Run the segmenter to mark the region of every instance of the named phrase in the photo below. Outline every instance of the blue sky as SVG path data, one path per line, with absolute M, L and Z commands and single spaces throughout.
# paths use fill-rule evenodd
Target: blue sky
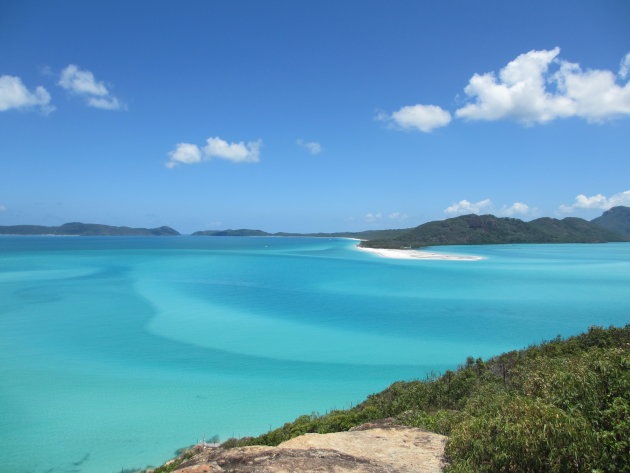
M 367 1 L 40 2 L 4 0 L 0 5 L 0 224 L 58 224 L 76 221 L 138 226 L 170 225 L 183 232 L 214 228 L 259 228 L 270 231 L 333 231 L 408 227 L 472 211 L 530 219 L 540 216 L 577 216 L 592 218 L 613 205 L 630 205 L 630 27 L 630 2 Z

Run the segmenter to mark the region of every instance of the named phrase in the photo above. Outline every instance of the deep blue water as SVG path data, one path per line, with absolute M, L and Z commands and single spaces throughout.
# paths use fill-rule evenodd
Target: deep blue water
M 456 366 L 468 356 L 489 356 L 557 336 L 579 333 L 592 325 L 621 325 L 630 322 L 630 243 L 591 245 L 513 245 L 433 248 L 442 252 L 472 254 L 487 257 L 480 261 L 430 261 L 385 259 L 353 249 L 356 242 L 341 239 L 193 237 L 0 237 L 0 471 L 10 473 L 107 473 L 159 464 L 173 455 L 176 448 L 194 443 L 202 437 L 256 435 L 304 413 L 347 407 L 396 380 L 418 378 Z

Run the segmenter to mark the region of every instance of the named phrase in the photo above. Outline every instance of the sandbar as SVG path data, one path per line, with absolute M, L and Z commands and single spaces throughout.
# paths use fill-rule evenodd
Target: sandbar
M 361 247 L 357 245 L 356 248 L 360 250 L 375 254 L 382 257 L 398 259 L 410 259 L 433 260 L 473 261 L 485 259 L 484 257 L 468 255 L 453 255 L 437 253 L 426 251 L 406 249 L 385 249 Z

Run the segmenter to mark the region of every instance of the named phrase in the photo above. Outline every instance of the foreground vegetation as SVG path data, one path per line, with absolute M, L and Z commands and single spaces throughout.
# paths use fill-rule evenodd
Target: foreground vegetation
M 326 433 L 344 431 L 363 423 L 391 416 L 401 423 L 450 436 L 446 449 L 449 473 L 521 473 L 584 472 L 595 473 L 630 472 L 630 324 L 622 328 L 591 328 L 587 333 L 564 340 L 558 339 L 523 350 L 510 352 L 486 361 L 470 358 L 459 369 L 421 381 L 397 382 L 352 409 L 334 411 L 324 415 L 315 414 L 306 415 L 258 437 L 228 440 L 223 447 L 253 445 L 275 445 L 308 432 Z

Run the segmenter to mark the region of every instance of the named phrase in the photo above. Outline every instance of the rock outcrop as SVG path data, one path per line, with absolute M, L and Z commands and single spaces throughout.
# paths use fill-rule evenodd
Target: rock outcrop
M 295 472 L 332 473 L 440 473 L 444 464 L 443 453 L 447 437 L 415 428 L 388 424 L 366 424 L 350 431 L 326 434 L 307 434 L 294 438 L 275 447 L 260 446 L 240 447 L 227 450 L 220 448 L 204 448 L 196 447 L 194 456 L 180 464 L 174 473 L 291 473 Z

